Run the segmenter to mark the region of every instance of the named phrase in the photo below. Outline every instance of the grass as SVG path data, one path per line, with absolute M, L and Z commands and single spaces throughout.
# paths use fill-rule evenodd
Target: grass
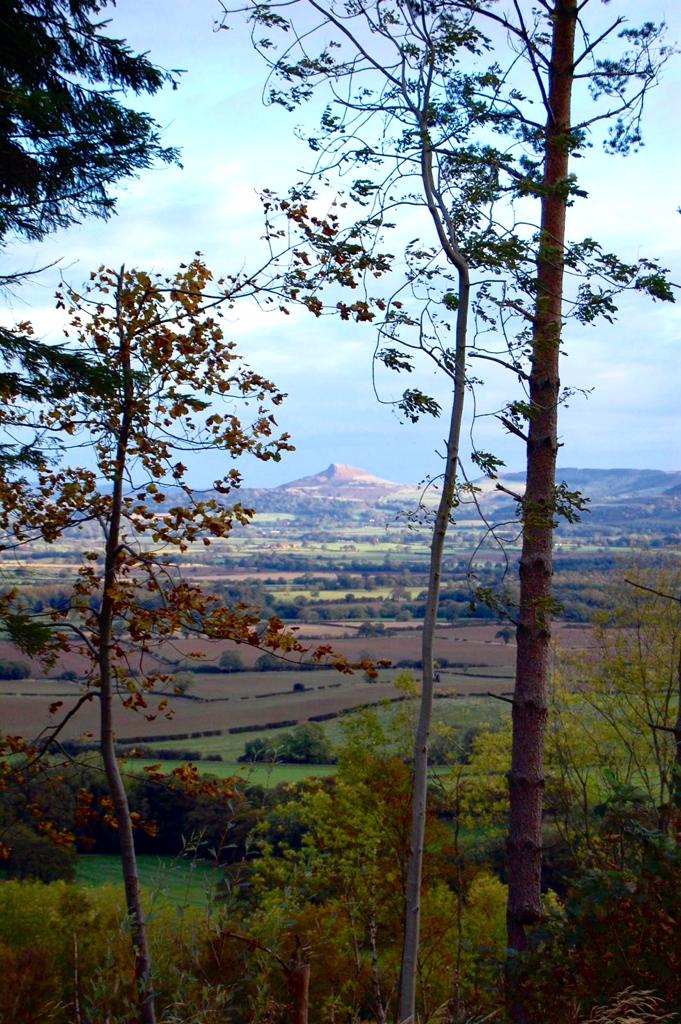
M 143 889 L 154 898 L 159 898 L 175 906 L 204 906 L 208 900 L 210 892 L 221 876 L 209 862 L 181 858 L 160 857 L 153 855 L 138 855 L 138 868 Z M 87 854 L 77 858 L 76 883 L 84 887 L 97 887 L 106 885 L 123 886 L 123 881 L 120 857 L 112 854 Z
M 265 764 L 245 764 L 234 761 L 210 762 L 199 762 L 195 762 L 202 774 L 211 775 L 221 779 L 236 777 L 243 779 L 245 783 L 259 784 L 267 788 L 272 788 L 282 783 L 294 783 L 313 776 L 324 777 L 335 773 L 336 765 L 292 764 L 283 763 Z M 140 759 L 128 763 L 130 772 L 142 772 L 145 767 L 160 764 L 160 770 L 167 773 L 187 762 L 167 760 L 156 762 L 152 760 Z M 258 733 L 259 737 L 266 734 Z
M 463 681 L 467 683 L 472 678 L 481 678 L 483 684 L 486 680 L 505 679 L 514 682 L 514 667 L 504 665 L 498 666 L 488 665 L 462 664 L 457 666 L 452 665 L 438 670 L 443 683 L 454 681 L 458 683 Z

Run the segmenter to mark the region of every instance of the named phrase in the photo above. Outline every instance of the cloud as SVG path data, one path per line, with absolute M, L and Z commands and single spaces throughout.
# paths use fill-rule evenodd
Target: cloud
M 58 334 L 60 321 L 50 303 L 61 272 L 77 286 L 99 263 L 172 271 L 198 248 L 218 275 L 257 265 L 265 258 L 262 212 L 257 192 L 267 186 L 282 190 L 298 179 L 311 154 L 292 131 L 297 123 L 315 125 L 320 102 L 290 115 L 279 108 L 261 108 L 265 66 L 252 52 L 242 25 L 227 32 L 212 31 L 220 7 L 212 0 L 121 0 L 111 11 L 113 31 L 166 67 L 187 67 L 179 89 L 133 100 L 165 126 L 166 142 L 182 146 L 184 169 L 162 166 L 121 188 L 118 216 L 107 223 L 90 221 L 54 236 L 40 246 L 16 245 L 1 253 L 5 265 L 17 269 L 61 259 L 60 265 L 5 302 L 4 321 L 31 316 L 40 335 Z M 255 478 L 282 481 L 337 461 L 356 463 L 378 474 L 407 482 L 437 471 L 445 423 L 429 421 L 402 426 L 392 409 L 377 403 L 372 390 L 371 361 L 375 338 L 371 326 L 339 323 L 294 309 L 289 317 L 240 302 L 227 319 L 228 330 L 251 365 L 277 382 L 290 396 L 278 415 L 282 425 L 291 431 L 300 450 L 277 467 L 254 467 Z M 564 384 L 594 390 L 588 400 L 576 396 L 561 414 L 561 434 L 566 444 L 560 461 L 592 465 L 630 464 L 677 468 L 681 462 L 677 445 L 681 310 L 634 296 L 624 299 L 616 326 L 568 327 L 565 337 Z M 672 63 L 646 106 L 646 148 L 626 160 L 604 157 L 596 145 L 574 168 L 590 195 L 569 210 L 570 237 L 594 236 L 629 260 L 656 254 L 672 267 L 675 281 L 681 280 L 678 252 L 678 137 L 670 125 L 679 87 L 679 71 Z M 490 416 L 475 423 L 479 445 L 499 453 L 514 470 L 524 463 L 523 447 Z M 491 413 L 517 391 L 503 370 L 475 365 L 486 382 L 478 397 L 480 412 Z M 402 221 L 388 248 L 419 232 L 424 215 L 415 212 Z M 447 406 L 448 385 L 425 368 L 418 382 Z M 635 5 L 635 21 L 659 17 L 659 3 L 645 0 Z M 408 381 L 380 374 L 381 393 L 393 398 Z M 681 12 L 668 5 L 671 36 L 681 28 Z M 333 198 L 333 187 L 328 185 L 318 203 L 324 212 Z M 210 466 L 196 466 L 197 476 L 210 472 Z

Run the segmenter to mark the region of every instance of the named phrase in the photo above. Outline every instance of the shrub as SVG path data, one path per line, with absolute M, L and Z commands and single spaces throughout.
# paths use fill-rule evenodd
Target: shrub
M 142 744 L 137 744 L 132 747 L 117 747 L 117 753 L 122 754 L 127 757 L 163 761 L 199 761 L 203 759 L 203 752 L 185 748 L 163 748 Z
M 16 949 L 0 941 L 0 969 L 2 973 L 2 984 L 0 988 L 0 1020 L 5 1024 L 49 1024 L 62 1018 L 54 997 L 59 988 L 55 967 L 48 952 L 39 944 Z
M 263 731 L 273 729 L 283 728 L 298 725 L 297 720 L 282 720 L 278 721 L 274 721 L 253 725 L 234 726 L 229 728 L 228 732 L 231 734 L 237 734 L 247 732 Z
M 272 762 L 276 760 L 278 752 L 277 748 L 271 739 L 265 739 L 258 737 L 254 739 L 246 742 L 243 755 L 238 758 L 238 762 Z
M 30 668 L 26 663 L 10 660 L 0 659 L 0 680 L 20 680 L 29 678 L 31 674 Z
M 286 663 L 280 658 L 268 653 L 266 653 L 259 656 L 255 663 L 255 669 L 258 671 L 281 671 L 287 668 Z
M 630 987 L 655 997 L 666 1012 L 677 1012 L 681 1002 L 681 953 L 678 942 L 678 894 L 681 883 L 681 856 L 675 842 L 646 830 L 631 828 L 628 842 L 637 841 L 638 849 L 629 864 L 613 864 L 604 869 L 589 871 L 574 883 L 566 901 L 564 914 L 549 920 L 540 937 L 542 944 L 541 953 L 528 957 L 525 982 L 529 1005 L 542 1009 L 541 1019 L 548 1024 L 569 1024 L 575 1001 L 587 1011 L 606 1000 L 613 1000 Z
M 327 764 L 335 763 L 337 760 L 330 742 L 322 728 L 314 722 L 308 722 L 297 726 L 294 730 L 282 734 L 278 737 L 256 738 L 245 743 L 244 754 L 237 759 L 241 762 L 269 762 L 278 761 L 286 763 Z
M 0 1020 L 4 1024 L 73 1024 L 77 982 L 80 1020 L 91 1022 L 136 1020 L 132 1002 L 133 955 L 126 932 L 126 916 L 120 887 L 105 887 L 86 891 L 64 882 L 44 883 L 11 881 L 3 883 L 0 912 Z M 192 950 L 212 931 L 205 912 L 186 906 L 179 916 L 176 908 L 157 900 L 149 917 L 151 945 L 155 963 L 155 987 L 161 1019 L 178 1019 L 167 1015 L 201 982 L 187 970 Z
M 238 672 L 243 671 L 244 667 L 241 656 L 237 652 L 231 651 L 226 651 L 221 656 L 218 663 L 219 669 L 224 672 Z
M 17 823 L 9 828 L 5 841 L 11 850 L 9 858 L 2 866 L 2 874 L 6 877 L 20 879 L 33 879 L 45 882 L 55 881 L 59 879 L 72 880 L 75 875 L 76 856 L 74 849 L 57 846 L 48 838 L 38 834 L 25 824 Z

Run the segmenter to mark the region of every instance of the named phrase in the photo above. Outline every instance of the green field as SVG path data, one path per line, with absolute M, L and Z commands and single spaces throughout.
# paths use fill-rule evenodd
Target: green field
M 196 761 L 202 772 L 224 778 L 239 774 L 258 784 L 272 786 L 282 782 L 294 782 L 311 775 L 325 776 L 334 772 L 334 765 L 276 764 L 272 765 L 246 764 L 238 762 L 248 741 L 258 738 L 271 741 L 276 746 L 278 738 L 289 729 L 273 729 L 174 741 L 145 742 L 145 747 L 183 750 L 190 750 L 203 756 L 220 754 L 222 761 Z M 497 728 L 508 714 L 510 707 L 507 703 L 484 697 L 449 697 L 435 700 L 433 719 L 435 727 L 441 723 L 465 734 L 469 729 Z M 354 715 L 344 715 L 320 724 L 336 750 L 345 742 L 347 725 L 353 721 Z M 415 700 L 408 704 L 392 705 L 378 705 L 372 712 L 386 728 L 398 716 L 410 710 L 415 714 L 417 706 Z M 128 761 L 131 770 L 137 771 L 155 762 L 145 759 Z M 170 771 L 181 762 L 160 761 L 162 770 Z
M 283 783 L 295 783 L 312 776 L 324 777 L 333 774 L 336 770 L 336 765 L 292 764 L 285 763 L 261 764 L 246 764 L 233 762 L 200 762 L 196 764 L 202 774 L 211 775 L 221 779 L 235 777 L 243 780 L 243 784 L 255 784 L 271 788 Z M 141 773 L 145 767 L 160 764 L 160 771 L 167 773 L 187 762 L 168 760 L 157 762 L 145 758 L 127 763 L 131 766 L 128 770 L 133 773 Z M 266 735 L 264 732 L 257 735 Z
M 137 855 L 141 886 L 152 899 L 161 899 L 177 906 L 200 906 L 205 905 L 213 888 L 220 878 L 220 873 L 209 862 L 182 858 L 164 858 L 153 855 Z M 76 872 L 76 884 L 86 887 L 95 887 L 107 885 L 123 886 L 121 863 L 119 855 L 91 854 L 78 856 Z

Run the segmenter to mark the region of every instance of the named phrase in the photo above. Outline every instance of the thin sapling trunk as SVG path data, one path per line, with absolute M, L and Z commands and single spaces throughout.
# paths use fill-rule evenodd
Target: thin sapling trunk
M 151 961 L 146 924 L 142 903 L 129 802 L 116 756 L 113 723 L 113 668 L 112 663 L 113 629 L 116 603 L 115 592 L 121 548 L 121 524 L 124 478 L 134 403 L 129 333 L 119 317 L 119 365 L 122 381 L 122 404 L 116 450 L 110 517 L 107 525 L 102 602 L 99 617 L 98 655 L 100 691 L 100 747 L 110 794 L 117 821 L 126 903 L 135 955 L 135 984 L 141 1024 L 155 1024 L 155 1015 Z M 118 300 L 124 274 L 121 270 Z
M 470 295 L 470 283 L 467 263 L 454 241 L 454 227 L 442 197 L 435 187 L 432 166 L 433 157 L 425 124 L 423 128 L 422 179 L 428 206 L 444 251 L 458 272 L 458 296 L 451 413 L 446 444 L 444 476 L 431 539 L 427 595 L 422 633 L 422 682 L 419 714 L 415 738 L 411 833 L 405 903 L 405 930 L 401 974 L 399 1020 L 403 1022 L 413 1021 L 415 1016 L 417 968 L 420 932 L 420 912 L 427 801 L 428 765 L 428 744 L 432 715 L 434 681 L 433 648 L 439 602 L 444 545 L 455 501 L 460 439 L 465 393 L 465 376 L 467 323 Z

